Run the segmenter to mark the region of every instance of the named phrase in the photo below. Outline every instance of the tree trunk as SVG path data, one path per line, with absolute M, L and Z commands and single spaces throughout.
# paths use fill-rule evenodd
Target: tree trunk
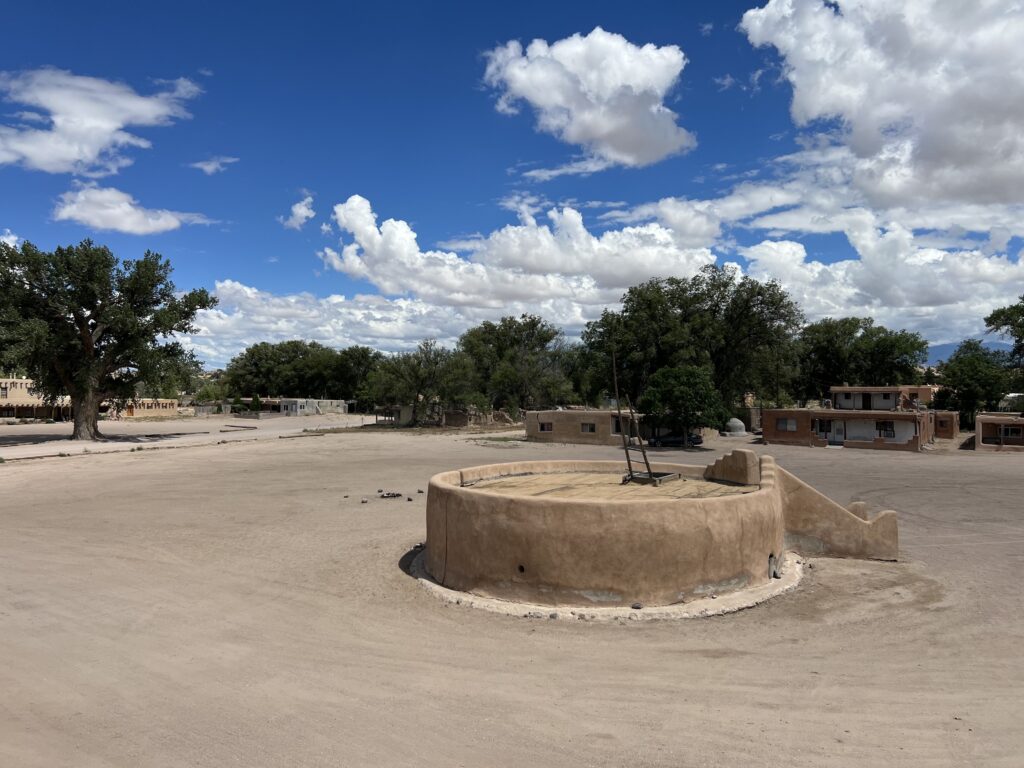
M 74 417 L 74 428 L 71 440 L 98 440 L 103 438 L 98 429 L 98 419 L 100 400 L 99 396 L 94 392 L 89 392 L 82 395 L 72 397 L 72 406 Z

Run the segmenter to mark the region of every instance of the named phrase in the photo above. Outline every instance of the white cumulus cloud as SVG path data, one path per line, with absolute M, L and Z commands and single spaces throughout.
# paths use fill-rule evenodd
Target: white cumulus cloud
M 80 75 L 54 68 L 42 68 L 20 72 L 0 72 L 0 92 L 7 101 L 34 108 L 19 115 L 30 124 L 0 125 L 0 164 L 19 164 L 29 169 L 53 173 L 68 173 L 96 177 L 115 173 L 133 161 L 123 153 L 126 148 L 150 148 L 151 141 L 125 130 L 130 127 L 162 126 L 190 116 L 184 105 L 201 92 L 196 84 L 184 78 L 161 83 L 162 89 L 150 95 L 142 95 L 126 84 Z
M 58 221 L 73 221 L 98 230 L 109 230 L 138 235 L 159 233 L 178 229 L 184 224 L 208 224 L 216 223 L 201 214 L 161 209 L 151 209 L 141 206 L 134 197 L 116 188 L 100 187 L 94 183 L 80 184 L 76 189 L 63 193 L 53 213 L 54 219 Z
M 11 247 L 16 247 L 20 241 L 20 238 L 8 228 L 4 228 L 0 234 L 0 242 L 1 242 Z
M 315 216 L 315 212 L 313 208 L 313 199 L 312 195 L 306 195 L 303 199 L 291 206 L 289 217 L 279 217 L 278 220 L 287 228 L 296 230 L 300 230 L 304 224 Z
M 503 308 L 511 302 L 534 304 L 555 300 L 569 301 L 591 310 L 617 300 L 625 288 L 648 277 L 692 274 L 715 258 L 707 248 L 683 248 L 675 242 L 671 231 L 655 222 L 594 235 L 585 227 L 581 213 L 570 207 L 548 210 L 546 223 L 537 224 L 528 208 L 521 211 L 522 223 L 501 228 L 484 237 L 462 241 L 459 246 L 470 254 L 466 259 L 452 251 L 421 250 L 415 232 L 405 220 L 388 219 L 379 224 L 369 201 L 355 194 L 345 202 L 334 207 L 334 218 L 340 230 L 353 238 L 337 252 L 330 248 L 320 253 L 325 266 L 368 281 L 388 295 L 411 294 L 428 301 L 480 308 Z
M 740 25 L 755 46 L 774 46 L 784 60 L 783 74 L 793 87 L 791 114 L 797 125 L 814 128 L 816 121 L 837 121 L 841 139 L 856 159 L 853 181 L 876 204 L 890 206 L 916 200 L 946 200 L 979 203 L 1014 203 L 1024 199 L 1024 4 L 992 0 L 964 3 L 941 0 L 838 0 L 771 0 L 763 7 L 746 12 Z
M 227 156 L 217 156 L 204 160 L 191 163 L 188 166 L 202 171 L 205 175 L 213 175 L 225 171 L 228 165 L 239 162 L 239 158 Z
M 622 36 L 596 28 L 585 36 L 577 34 L 550 44 L 537 38 L 524 49 L 519 41 L 513 40 L 488 52 L 484 81 L 499 92 L 497 111 L 512 115 L 523 101 L 536 113 L 538 129 L 586 151 L 585 157 L 554 170 L 534 170 L 527 174 L 540 180 L 567 173 L 591 173 L 613 165 L 633 167 L 645 166 L 696 146 L 696 137 L 676 123 L 676 114 L 663 103 L 687 62 L 679 46 L 635 45 Z

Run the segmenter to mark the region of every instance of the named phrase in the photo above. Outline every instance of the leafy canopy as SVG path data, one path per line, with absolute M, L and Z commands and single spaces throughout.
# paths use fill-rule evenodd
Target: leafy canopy
M 95 437 L 99 403 L 105 401 L 121 404 L 135 399 L 141 386 L 162 392 L 185 384 L 198 371 L 199 363 L 174 337 L 195 332 L 194 320 L 199 310 L 214 307 L 217 301 L 202 289 L 179 294 L 171 280 L 171 264 L 158 254 L 148 251 L 140 259 L 120 261 L 110 250 L 87 241 L 45 253 L 27 241 L 17 248 L 0 243 L 0 350 L 4 364 L 21 369 L 34 380 L 37 391 L 51 402 L 68 395 L 76 414 L 75 437 Z

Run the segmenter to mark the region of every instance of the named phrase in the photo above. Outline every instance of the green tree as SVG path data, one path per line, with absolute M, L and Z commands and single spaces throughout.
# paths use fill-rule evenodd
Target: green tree
M 996 410 L 999 402 L 1009 392 L 1010 374 L 1007 368 L 1008 356 L 1003 352 L 986 349 L 979 340 L 964 340 L 946 362 L 940 365 L 938 371 L 942 386 L 936 396 L 935 407 L 942 409 L 949 408 L 960 412 L 961 425 L 973 429 L 976 412 L 983 410 Z
M 421 342 L 415 350 L 383 357 L 367 378 L 362 397 L 379 405 L 413 405 L 410 425 L 415 426 L 431 421 L 444 425 L 445 411 L 478 402 L 479 396 L 473 386 L 474 364 L 469 355 L 461 351 L 448 349 L 440 345 L 432 338 Z
M 1018 367 L 1024 366 L 1024 294 L 1017 303 L 1009 306 L 997 309 L 985 318 L 985 322 L 987 331 L 1001 334 L 1010 337 L 1014 344 L 1012 352 L 1014 364 Z
M 806 325 L 800 332 L 798 338 L 798 362 L 799 372 L 794 392 L 801 398 L 822 399 L 827 398 L 831 386 L 846 384 L 856 385 L 860 383 L 855 380 L 855 364 L 857 339 L 871 320 L 853 317 L 835 319 L 828 318 Z
M 871 318 L 846 317 L 837 319 L 827 318 L 807 325 L 801 330 L 797 341 L 799 373 L 796 378 L 795 390 L 798 397 L 821 399 L 827 397 L 831 386 L 845 384 L 857 386 L 881 386 L 916 382 L 920 377 L 918 369 L 927 359 L 928 344 L 919 334 L 902 330 L 894 331 L 882 326 L 876 326 Z
M 327 348 L 317 343 L 300 340 L 290 340 L 278 343 L 261 342 L 249 347 L 230 361 L 225 371 L 224 382 L 232 395 L 250 396 L 255 393 L 270 397 L 322 397 L 321 392 L 314 391 L 322 386 L 322 378 L 317 378 L 315 367 L 308 360 Z M 322 366 L 324 357 L 318 358 Z
M 927 360 L 928 343 L 920 334 L 903 330 L 891 330 L 881 326 L 876 326 L 869 320 L 856 342 L 854 354 L 854 376 L 858 384 L 866 386 L 879 386 L 918 383 L 921 377 L 920 369 Z
M 200 387 L 194 398 L 196 402 L 204 403 L 215 402 L 220 403 L 228 397 L 228 392 L 226 387 L 222 383 L 210 381 L 204 384 Z
M 339 351 L 335 363 L 333 380 L 338 392 L 337 398 L 358 398 L 368 377 L 379 364 L 383 357 L 382 353 L 369 347 L 363 346 L 350 346 Z M 361 401 L 358 405 L 365 408 L 367 403 Z
M 679 429 L 683 435 L 688 435 L 691 428 L 702 427 L 722 426 L 727 416 L 726 409 L 715 386 L 709 369 L 704 366 L 682 365 L 662 368 L 652 375 L 639 405 L 640 410 L 657 426 L 671 426 Z
M 671 278 L 650 280 L 626 291 L 621 312 L 605 311 L 600 319 L 587 325 L 582 341 L 605 362 L 599 374 L 610 384 L 612 351 L 616 357 L 622 392 L 635 400 L 643 394 L 651 377 L 661 368 L 685 365 L 706 366 L 723 402 L 735 403 L 746 390 L 758 388 L 780 389 L 787 380 L 791 346 L 803 317 L 800 309 L 776 281 L 761 282 L 748 276 L 740 276 L 736 269 L 708 265 L 690 279 Z
M 537 316 L 524 314 L 518 318 L 510 316 L 503 318 L 496 323 L 487 321 L 465 332 L 459 339 L 458 349 L 470 356 L 475 370 L 474 386 L 487 397 L 492 407 L 526 407 L 544 404 L 550 405 L 562 403 L 572 398 L 572 389 L 564 370 L 566 361 L 564 336 L 561 330 Z
M 195 332 L 194 320 L 199 310 L 214 307 L 217 301 L 202 289 L 179 294 L 171 280 L 171 265 L 158 254 L 147 251 L 141 259 L 120 261 L 110 250 L 84 239 L 80 244 L 44 252 L 27 242 L 16 248 L 0 243 L 0 352 L 9 364 L 21 366 L 34 379 L 36 388 L 50 402 L 69 396 L 74 414 L 73 439 L 99 439 L 98 418 L 100 404 L 106 400 L 120 406 L 135 400 L 140 384 L 159 389 L 175 381 L 185 383 L 199 370 L 197 360 L 173 336 Z
M 367 347 L 354 346 L 338 351 L 313 341 L 289 340 L 276 343 L 263 342 L 252 345 L 231 360 L 225 372 L 224 383 L 230 394 L 247 396 L 255 392 L 270 397 L 288 396 L 335 399 L 352 398 L 360 390 L 367 376 L 380 360 L 381 354 Z

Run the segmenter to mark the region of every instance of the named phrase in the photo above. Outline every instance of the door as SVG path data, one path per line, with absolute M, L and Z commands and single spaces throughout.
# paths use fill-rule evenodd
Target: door
M 872 395 L 869 393 L 863 393 L 862 398 L 862 410 L 872 410 Z
M 843 445 L 845 438 L 845 422 L 834 420 L 832 422 L 833 428 L 829 440 L 829 445 Z

